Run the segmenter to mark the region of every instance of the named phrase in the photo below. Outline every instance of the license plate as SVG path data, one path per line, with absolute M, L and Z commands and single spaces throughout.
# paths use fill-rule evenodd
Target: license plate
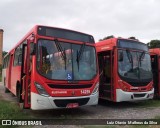
M 77 103 L 70 103 L 68 104 L 67 104 L 66 108 L 75 108 L 79 107 L 79 104 Z

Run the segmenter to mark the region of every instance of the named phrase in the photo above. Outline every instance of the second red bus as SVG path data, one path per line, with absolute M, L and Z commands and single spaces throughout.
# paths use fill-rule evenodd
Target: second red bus
M 130 101 L 145 100 L 152 99 L 154 94 L 154 90 L 153 86 L 152 75 L 151 64 L 150 57 L 147 45 L 136 40 L 127 39 L 119 38 L 109 38 L 111 39 L 104 40 L 96 43 L 96 47 L 98 56 L 99 67 L 100 77 L 100 91 L 99 89 L 100 97 L 101 99 L 105 99 L 110 100 L 115 102 Z

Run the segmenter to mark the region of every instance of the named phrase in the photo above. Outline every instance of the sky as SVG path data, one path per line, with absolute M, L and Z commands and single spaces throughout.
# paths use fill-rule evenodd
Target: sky
M 45 25 L 63 28 L 74 30 L 85 33 L 90 34 L 94 36 L 96 42 L 101 39 L 107 36 L 113 35 L 116 37 L 122 37 L 127 38 L 133 36 L 145 43 L 155 39 L 160 39 L 160 0 L 0 0 L 0 29 L 4 30 L 3 50 L 8 51 L 14 47 L 19 40 L 35 25 Z

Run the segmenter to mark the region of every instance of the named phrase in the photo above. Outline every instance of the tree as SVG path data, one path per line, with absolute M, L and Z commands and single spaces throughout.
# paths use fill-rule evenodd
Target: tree
M 111 36 L 103 37 L 105 38 L 98 40 L 101 41 L 108 39 L 113 38 L 114 38 L 114 35 L 109 35 Z M 133 36 L 128 38 L 129 39 L 135 40 L 138 41 L 140 40 L 136 39 L 137 38 Z M 120 38 L 122 37 L 117 37 Z
M 148 43 L 147 44 L 150 49 L 151 48 L 160 48 L 160 40 L 152 40 Z
M 3 51 L 2 56 L 3 54 L 3 57 L 9 52 Z
M 99 39 L 99 41 L 102 41 L 107 39 L 114 38 L 114 36 L 112 35 L 108 36 L 103 38 L 104 39 Z
M 127 39 L 132 39 L 138 41 L 140 40 L 136 39 L 136 37 L 132 37 L 134 36 L 130 37 Z
M 3 51 L 2 54 L 2 58 L 9 52 Z M 0 63 L 0 77 L 2 74 L 2 65 Z

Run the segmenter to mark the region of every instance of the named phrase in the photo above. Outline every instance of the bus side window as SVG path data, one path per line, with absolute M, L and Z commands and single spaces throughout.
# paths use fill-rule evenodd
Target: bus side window
M 6 62 L 6 68 L 8 68 L 10 59 L 10 53 L 7 57 Z
M 14 66 L 17 66 L 18 64 L 19 51 L 19 47 L 15 50 L 14 57 Z
M 22 45 L 21 45 L 15 50 L 14 57 L 14 66 L 17 66 L 22 64 Z
M 25 43 L 23 43 L 19 46 L 18 55 L 18 65 L 21 65 L 22 63 L 22 52 L 23 44 Z
M 18 65 L 21 65 L 22 63 L 22 54 L 19 54 L 18 59 Z
M 9 61 L 10 55 L 8 55 L 4 58 L 3 65 L 3 69 L 7 68 L 9 64 Z

